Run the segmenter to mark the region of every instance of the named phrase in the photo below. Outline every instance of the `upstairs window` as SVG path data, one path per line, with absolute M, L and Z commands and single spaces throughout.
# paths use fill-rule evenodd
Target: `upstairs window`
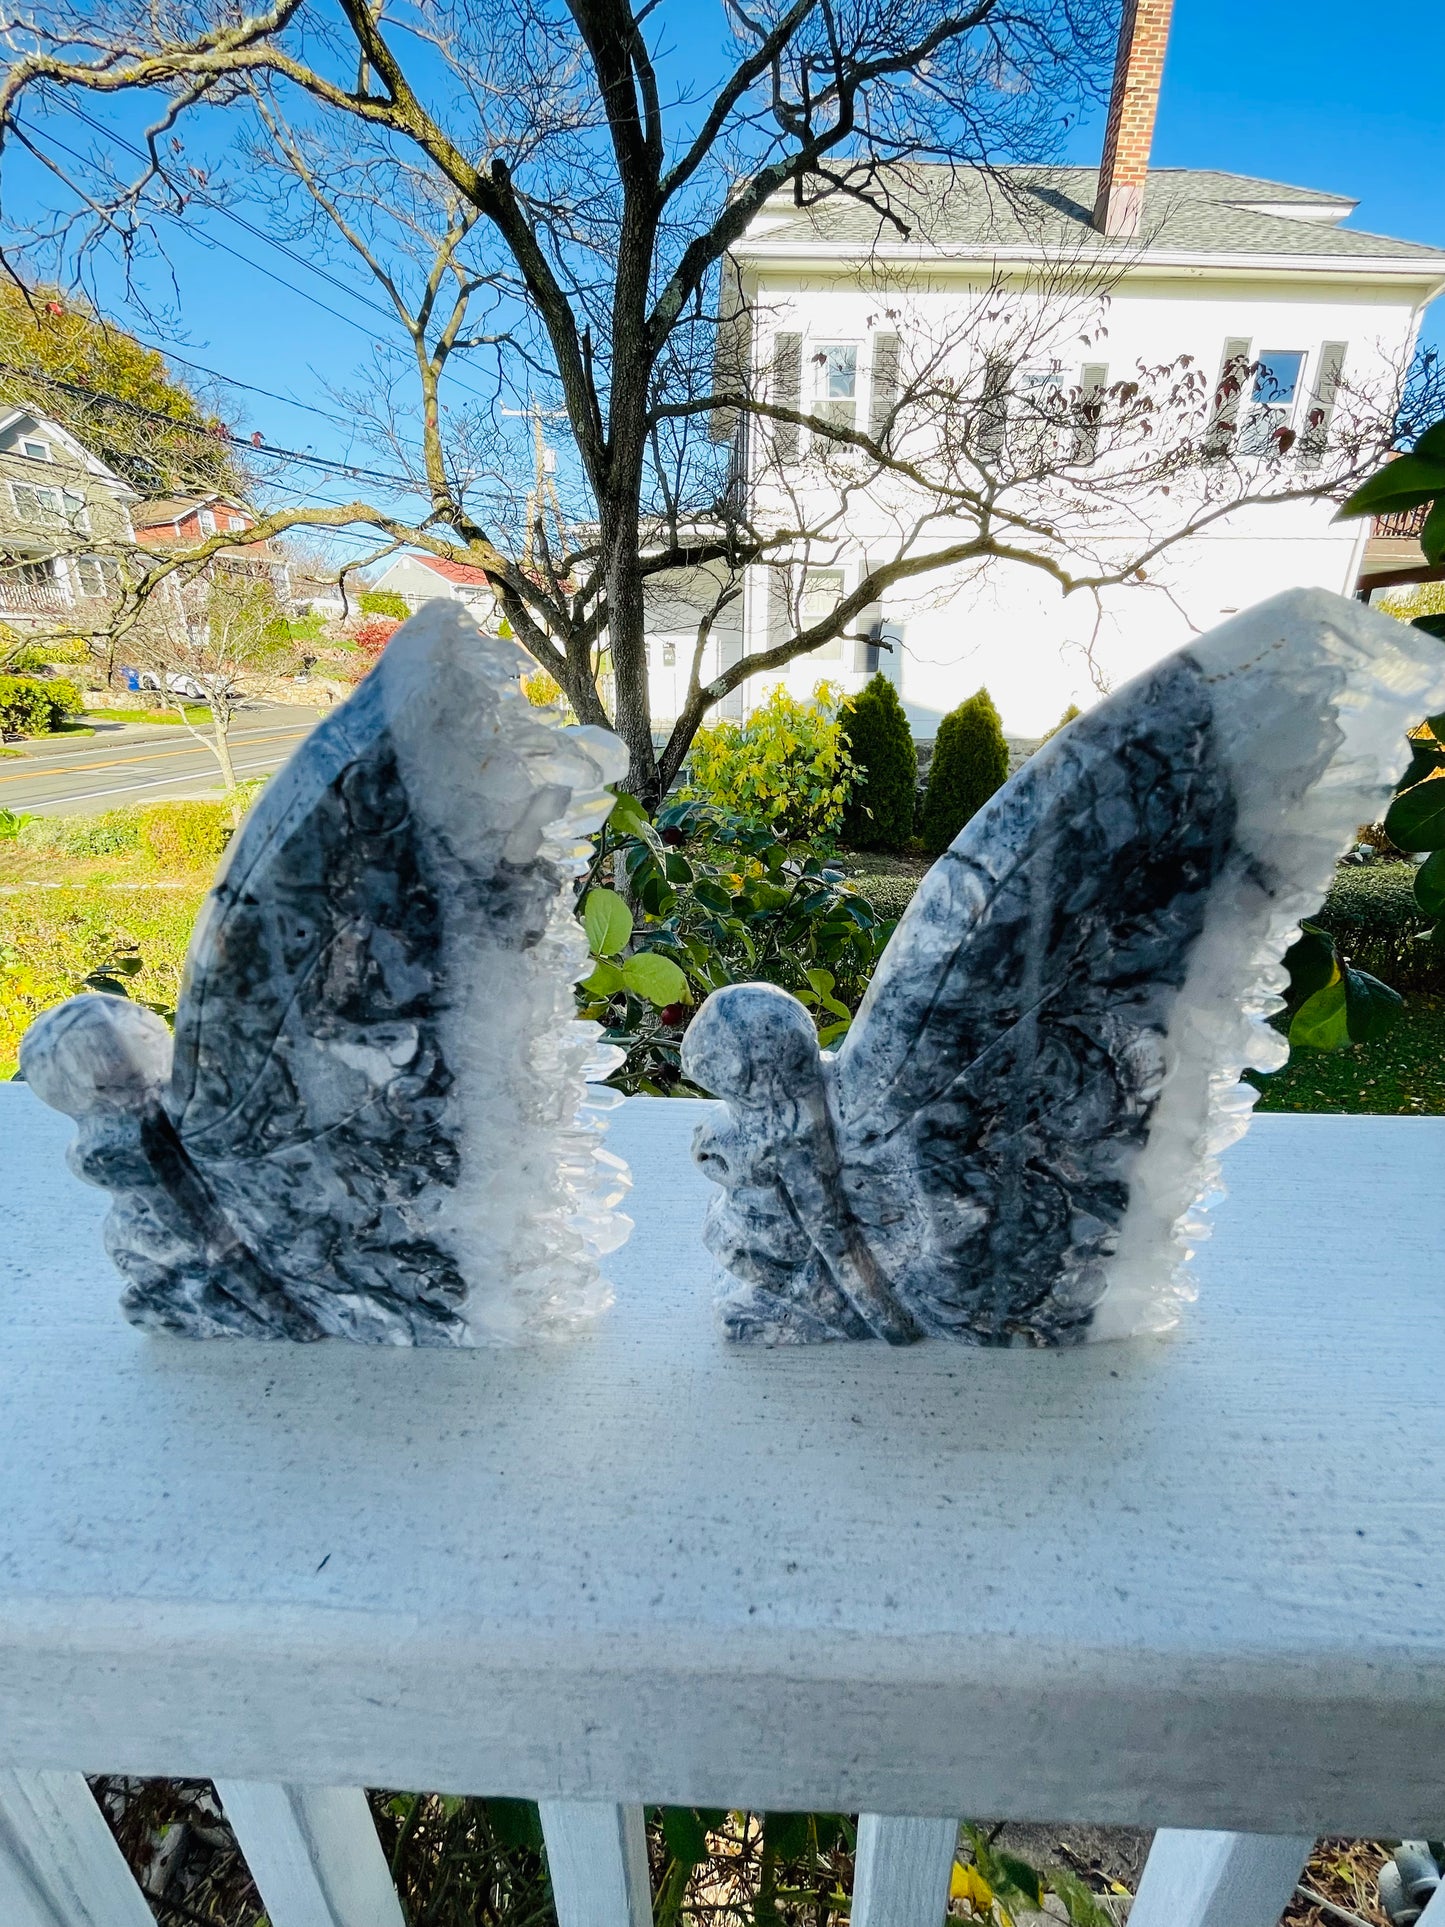
M 1238 450 L 1243 455 L 1266 456 L 1279 452 L 1280 431 L 1292 429 L 1306 357 L 1304 351 L 1261 350 L 1258 355 L 1248 403 L 1239 434 Z
M 1048 469 L 1058 464 L 1063 455 L 1065 422 L 1069 412 L 1063 370 L 1055 365 L 1047 369 L 1023 370 L 1018 374 L 1010 411 L 1015 421 L 1015 431 L 1011 439 L 1015 462 L 1024 471 Z
M 50 461 L 50 450 L 46 442 L 27 440 L 21 443 L 22 453 L 29 459 L 46 462 Z
M 820 345 L 814 356 L 816 371 L 815 413 L 824 420 L 844 428 L 853 429 L 857 424 L 858 374 L 859 346 L 851 343 L 826 343 Z
M 12 482 L 11 492 L 15 510 L 21 520 L 32 524 L 65 521 L 73 528 L 88 532 L 89 519 L 84 497 L 71 491 Z
M 216 514 L 208 508 L 204 508 L 199 511 L 198 519 L 201 535 L 208 536 L 216 532 L 217 526 Z

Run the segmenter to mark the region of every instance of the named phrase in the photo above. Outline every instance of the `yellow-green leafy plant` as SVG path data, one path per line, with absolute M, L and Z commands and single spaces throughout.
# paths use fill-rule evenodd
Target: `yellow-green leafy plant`
M 779 684 L 744 721 L 724 720 L 698 731 L 691 750 L 691 781 L 686 795 L 751 822 L 766 825 L 788 840 L 833 833 L 838 828 L 856 771 L 837 713 L 842 692 L 836 685 L 820 682 L 809 699 L 797 699 Z
M 234 831 L 232 808 L 229 803 L 201 801 L 179 801 L 151 806 L 142 813 L 139 826 L 140 842 L 161 870 L 211 869 L 216 865 Z
M 535 707 L 547 709 L 559 706 L 564 702 L 564 693 L 560 685 L 548 671 L 540 667 L 521 678 L 522 691 L 529 703 Z
M 84 706 L 81 692 L 73 682 L 57 678 L 41 678 L 19 675 L 0 675 L 0 732 L 18 735 L 40 735 L 58 731 L 68 719 L 79 714 Z

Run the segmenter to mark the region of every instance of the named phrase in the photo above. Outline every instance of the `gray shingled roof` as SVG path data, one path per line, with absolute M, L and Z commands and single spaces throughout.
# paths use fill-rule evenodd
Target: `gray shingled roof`
M 1153 169 L 1147 181 L 1141 242 L 1162 253 L 1197 255 L 1252 254 L 1358 260 L 1416 260 L 1445 272 L 1445 250 L 1331 224 L 1354 205 L 1345 197 L 1216 170 Z M 1098 172 L 1093 168 L 1024 166 L 993 170 L 912 164 L 887 170 L 890 204 L 910 224 L 912 240 L 938 245 L 1061 250 L 1098 247 L 1104 240 L 1090 225 Z M 836 192 L 801 212 L 780 198 L 769 204 L 737 251 L 747 256 L 755 245 L 832 242 L 844 245 L 901 244 L 905 238 L 872 210 Z M 1263 211 L 1264 205 L 1299 204 L 1301 217 Z M 1304 218 L 1306 208 L 1319 208 L 1321 218 Z

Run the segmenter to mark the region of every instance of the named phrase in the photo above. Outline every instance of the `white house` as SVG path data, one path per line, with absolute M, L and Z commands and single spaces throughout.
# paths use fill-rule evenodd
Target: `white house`
M 474 566 L 417 552 L 398 555 L 368 586 L 371 591 L 400 594 L 414 613 L 428 600 L 439 598 L 456 600 L 468 608 L 481 626 L 486 627 L 495 607 L 495 600 L 483 570 Z
M 1445 284 L 1445 252 L 1340 225 L 1356 204 L 1336 194 L 1207 170 L 1146 170 L 1163 39 L 1132 40 L 1146 7 L 1128 11 L 1102 168 L 1010 168 L 997 175 L 918 165 L 894 176 L 893 200 L 909 214 L 907 233 L 839 194 L 800 210 L 785 196 L 763 208 L 730 258 L 753 392 L 866 432 L 885 422 L 912 378 L 921 397 L 902 452 L 928 445 L 928 401 L 969 359 L 983 363 L 988 328 L 1005 309 L 1015 342 L 1011 399 L 1073 395 L 1073 414 L 1042 415 L 1036 433 L 1073 436 L 1065 456 L 1080 462 L 1078 400 L 1188 359 L 1233 472 L 1273 459 L 1280 487 L 1305 486 L 1326 437 L 1343 437 L 1344 395 L 1385 408 L 1409 359 L 1424 306 Z M 919 736 L 980 684 L 989 687 L 1010 733 L 1033 736 L 1235 610 L 1292 585 L 1352 590 L 1368 524 L 1335 522 L 1329 499 L 1241 507 L 1151 561 L 1142 582 L 1066 597 L 1047 573 L 996 560 L 894 586 L 837 641 L 745 685 L 740 706 L 752 707 L 777 680 L 804 695 L 823 677 L 855 690 L 877 666 L 895 678 Z M 885 474 L 853 488 L 835 443 L 818 453 L 819 436 L 753 422 L 737 470 L 756 517 L 820 529 L 787 578 L 781 569 L 749 569 L 734 634 L 721 627 L 711 662 L 735 661 L 743 638 L 750 654 L 828 613 L 880 556 L 941 550 L 954 536 L 946 517 L 917 524 L 917 497 Z M 1029 530 L 1020 545 L 1106 569 L 1184 518 L 1181 491 L 1115 495 L 1078 467 L 1088 506 L 1052 542 Z M 651 639 L 651 690 L 659 719 L 676 705 L 684 626 L 657 589 Z M 1243 390 L 1222 407 L 1217 383 L 1238 370 Z M 882 652 L 863 638 L 881 625 L 898 646 Z

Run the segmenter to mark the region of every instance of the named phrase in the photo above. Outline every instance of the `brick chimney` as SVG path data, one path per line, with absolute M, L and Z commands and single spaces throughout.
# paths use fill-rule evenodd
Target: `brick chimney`
M 1125 0 L 1093 218 L 1094 227 L 1110 238 L 1129 239 L 1139 234 L 1145 183 L 1165 57 L 1173 0 Z

